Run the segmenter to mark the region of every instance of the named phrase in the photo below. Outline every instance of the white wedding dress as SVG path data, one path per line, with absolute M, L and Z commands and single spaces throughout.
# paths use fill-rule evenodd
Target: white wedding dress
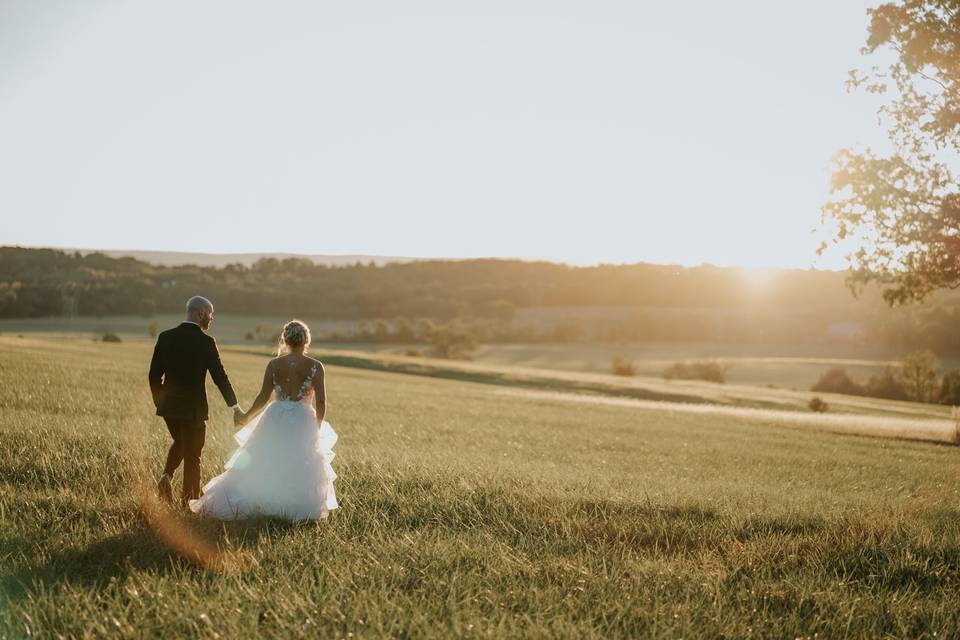
M 331 465 L 334 455 L 332 448 L 338 438 L 330 424 L 323 420 L 318 427 L 313 400 L 312 380 L 319 366 L 315 364 L 295 397 L 286 396 L 274 377 L 275 399 L 255 418 L 234 436 L 239 445 L 225 464 L 225 471 L 205 484 L 201 498 L 189 501 L 190 510 L 224 520 L 234 520 L 262 516 L 280 517 L 291 520 L 315 520 L 326 518 L 329 512 L 338 506 L 333 484 L 336 474 Z

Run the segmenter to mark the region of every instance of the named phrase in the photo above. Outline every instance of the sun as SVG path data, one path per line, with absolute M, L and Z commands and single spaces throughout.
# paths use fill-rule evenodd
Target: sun
M 762 291 L 768 288 L 778 273 L 778 269 L 774 268 L 760 267 L 753 268 L 749 267 L 743 267 L 739 269 L 742 279 L 751 291 L 758 292 Z

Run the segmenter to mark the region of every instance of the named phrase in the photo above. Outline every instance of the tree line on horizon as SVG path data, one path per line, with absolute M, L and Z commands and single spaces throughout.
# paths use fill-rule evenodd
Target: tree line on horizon
M 462 321 L 480 341 L 641 341 L 790 342 L 834 339 L 872 341 L 897 349 L 932 348 L 938 351 L 959 350 L 960 294 L 942 292 L 925 305 L 890 309 L 876 290 L 854 298 L 845 285 L 845 273 L 814 270 L 779 270 L 763 283 L 752 282 L 740 269 L 705 265 L 697 267 L 643 264 L 578 267 L 556 263 L 490 259 L 334 266 L 317 264 L 305 258 L 263 259 L 250 266 L 235 264 L 222 267 L 160 266 L 130 258 L 45 249 L 0 247 L 0 318 L 67 316 L 152 315 L 181 312 L 185 298 L 198 293 L 212 298 L 221 313 L 357 320 L 379 328 L 342 339 L 401 341 L 408 332 L 405 323 L 425 319 L 439 322 Z M 527 322 L 529 309 L 555 310 L 550 321 Z

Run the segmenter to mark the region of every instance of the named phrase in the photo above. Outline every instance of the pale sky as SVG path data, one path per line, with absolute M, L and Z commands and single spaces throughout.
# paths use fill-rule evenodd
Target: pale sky
M 884 149 L 884 138 L 876 123 L 877 97 L 844 91 L 847 70 L 872 63 L 858 52 L 866 37 L 868 1 L 858 0 L 655 1 L 565 0 L 217 2 L 157 2 L 0 0 L 0 244 L 216 252 L 278 252 L 457 257 L 520 256 L 584 263 L 638 262 L 759 266 L 840 267 L 839 256 L 815 261 L 816 238 L 810 235 L 827 194 L 830 157 L 838 148 L 859 144 Z

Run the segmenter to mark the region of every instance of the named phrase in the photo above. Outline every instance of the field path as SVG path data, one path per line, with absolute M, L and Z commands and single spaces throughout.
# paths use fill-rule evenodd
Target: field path
M 701 403 L 711 406 L 717 405 L 806 412 L 812 392 L 743 384 L 718 384 L 710 382 L 689 380 L 666 380 L 645 376 L 627 377 L 606 374 L 546 369 L 420 357 L 410 357 L 391 354 L 338 350 L 321 353 L 320 358 L 327 364 L 441 378 L 447 378 L 533 390 L 581 395 L 596 394 L 609 397 L 654 402 L 671 402 L 683 405 Z M 949 408 L 944 406 L 826 393 L 820 393 L 836 413 L 899 415 L 905 419 L 909 418 L 949 420 Z M 238 353 L 259 353 L 237 349 Z
M 688 413 L 741 418 L 747 421 L 836 433 L 951 443 L 955 441 L 958 424 L 949 419 L 904 418 L 905 417 L 854 414 L 806 413 L 797 411 L 729 406 L 725 405 L 690 403 L 610 397 L 605 396 L 522 389 L 499 389 L 496 394 L 543 400 L 625 407 L 656 411 Z

